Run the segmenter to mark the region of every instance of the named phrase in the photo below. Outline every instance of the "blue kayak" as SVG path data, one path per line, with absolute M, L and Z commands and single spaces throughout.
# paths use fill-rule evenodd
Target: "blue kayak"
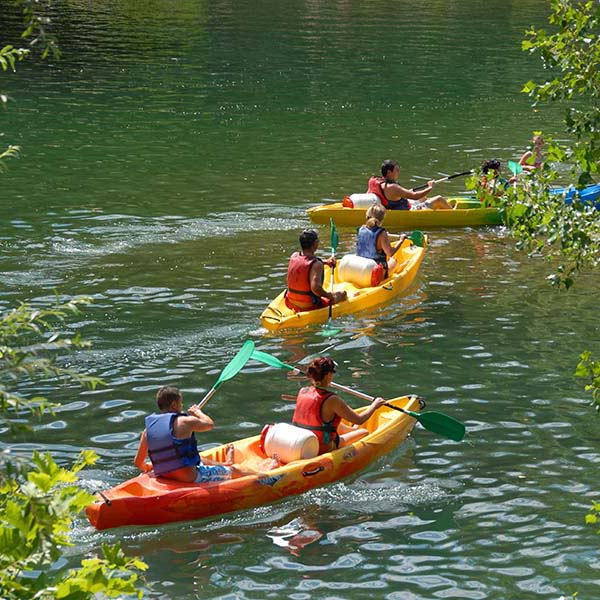
M 600 203 L 599 199 L 600 193 L 600 184 L 591 184 L 579 192 L 579 200 L 585 204 L 589 204 L 593 203 L 597 208 L 600 208 Z M 573 186 L 566 188 L 556 188 L 551 190 L 551 194 L 565 194 L 565 203 L 570 204 L 573 200 L 575 196 L 576 190 Z

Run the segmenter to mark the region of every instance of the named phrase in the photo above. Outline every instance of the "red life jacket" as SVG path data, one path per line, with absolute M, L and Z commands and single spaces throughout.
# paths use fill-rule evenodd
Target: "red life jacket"
M 322 305 L 321 298 L 317 296 L 312 292 L 310 282 L 310 270 L 314 262 L 319 259 L 314 256 L 309 258 L 299 252 L 294 252 L 290 258 L 288 269 L 287 280 L 286 303 L 291 304 L 291 308 L 296 308 L 300 310 L 308 310 L 318 308 Z
M 382 185 L 387 180 L 383 177 L 377 176 L 372 176 L 368 182 L 368 193 L 373 193 L 377 195 L 384 207 L 397 210 L 410 210 L 410 204 L 408 200 L 404 198 L 393 201 L 386 198 Z
M 388 207 L 388 200 L 385 196 L 385 194 L 381 186 L 381 184 L 385 182 L 385 178 L 377 176 L 372 176 L 368 181 L 368 188 L 367 192 L 376 194 L 380 200 L 384 207 Z
M 324 423 L 321 412 L 322 406 L 325 400 L 334 394 L 332 392 L 313 386 L 300 389 L 297 397 L 295 410 L 292 421 L 293 425 L 313 431 L 319 440 L 319 453 L 327 452 L 331 450 L 331 443 L 334 442 L 337 448 L 339 444 L 339 436 L 337 432 L 337 428 L 341 421 L 341 417 L 337 416 L 331 421 Z

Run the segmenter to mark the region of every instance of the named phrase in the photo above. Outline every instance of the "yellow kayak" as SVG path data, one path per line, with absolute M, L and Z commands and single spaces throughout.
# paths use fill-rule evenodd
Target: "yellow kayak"
M 377 287 L 359 287 L 349 281 L 340 281 L 338 268 L 334 270 L 334 291 L 346 291 L 348 300 L 332 305 L 332 318 L 361 311 L 384 303 L 403 292 L 411 285 L 416 276 L 427 246 L 427 236 L 423 236 L 423 246 L 417 246 L 409 239 L 405 240 L 394 256 L 397 261 L 397 266 L 388 278 L 383 280 Z M 329 308 L 325 307 L 309 311 L 295 312 L 286 305 L 284 289 L 269 305 L 262 313 L 260 319 L 263 326 L 273 332 L 284 328 L 301 327 L 312 324 L 326 323 L 329 316 Z M 330 290 L 331 269 L 325 264 L 323 289 Z M 385 225 L 387 225 L 388 212 Z
M 350 445 L 309 459 L 297 460 L 265 472 L 262 467 L 268 460 L 261 448 L 259 435 L 233 442 L 235 463 L 247 470 L 259 471 L 258 473 L 225 481 L 200 484 L 186 483 L 155 477 L 150 473 L 141 474 L 115 487 L 99 493 L 96 500 L 86 508 L 86 514 L 92 525 L 99 530 L 130 525 L 150 525 L 203 518 L 266 504 L 334 482 L 354 474 L 399 445 L 408 437 L 416 422 L 413 417 L 383 406 L 360 427 L 367 429 L 368 434 Z M 391 405 L 413 411 L 421 410 L 417 396 L 407 396 L 389 400 Z M 220 461 L 224 459 L 226 444 L 200 453 L 202 457 Z
M 502 224 L 502 214 L 498 208 L 482 208 L 480 203 L 477 199 L 459 198 L 450 198 L 448 202 L 456 208 L 452 210 L 433 210 L 429 209 L 415 210 L 387 210 L 385 218 L 385 228 L 396 230 L 408 230 L 441 227 L 456 227 L 498 225 Z M 329 224 L 331 217 L 337 226 L 358 227 L 364 224 L 366 220 L 366 208 L 347 208 L 339 202 L 318 206 L 308 209 L 308 215 L 313 222 L 320 224 Z

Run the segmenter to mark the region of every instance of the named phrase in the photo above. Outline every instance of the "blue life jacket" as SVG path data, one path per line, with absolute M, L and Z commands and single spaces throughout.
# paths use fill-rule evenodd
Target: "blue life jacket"
M 372 259 L 381 264 L 387 265 L 387 258 L 385 253 L 377 251 L 377 237 L 385 230 L 381 227 L 377 227 L 372 230 L 364 225 L 359 228 L 357 239 L 357 245 L 356 254 L 359 256 Z
M 184 467 L 197 466 L 201 463 L 198 451 L 196 439 L 193 431 L 190 437 L 183 439 L 176 439 L 173 434 L 173 424 L 176 417 L 186 415 L 186 413 L 154 413 L 145 418 L 148 453 L 153 466 L 155 475 L 159 476 Z

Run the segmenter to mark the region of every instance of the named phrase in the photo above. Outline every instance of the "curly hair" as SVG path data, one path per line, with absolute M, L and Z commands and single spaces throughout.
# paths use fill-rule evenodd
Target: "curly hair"
M 328 357 L 318 357 L 311 362 L 307 370 L 308 376 L 314 381 L 319 382 L 323 380 L 327 374 L 336 372 L 336 364 L 334 360 Z

